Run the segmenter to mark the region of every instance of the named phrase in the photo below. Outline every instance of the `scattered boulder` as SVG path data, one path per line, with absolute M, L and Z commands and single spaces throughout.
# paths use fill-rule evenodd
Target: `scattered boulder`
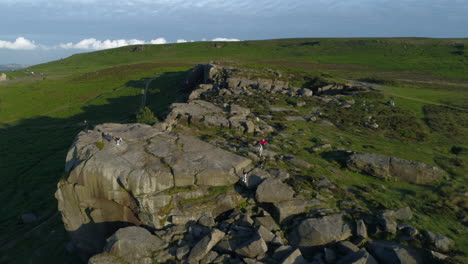
M 356 235 L 364 239 L 368 237 L 367 229 L 366 225 L 362 219 L 356 221 Z
M 259 236 L 261 235 L 256 235 L 255 237 L 241 245 L 234 251 L 238 254 L 245 257 L 252 258 L 261 258 L 264 256 L 268 249 L 267 245 L 264 240 Z
M 225 235 L 225 233 L 217 229 L 212 229 L 214 230 L 210 233 L 212 234 L 207 235 L 194 246 L 190 252 L 190 254 L 188 257 L 189 263 L 197 263 L 207 255 L 210 251 Z
M 288 185 L 282 182 L 280 179 L 270 178 L 263 181 L 258 187 L 256 191 L 256 198 L 258 202 L 262 203 L 266 202 L 271 203 L 279 202 L 287 200 L 292 200 L 294 194 L 294 190 Z
M 283 259 L 281 263 L 284 264 L 306 264 L 308 263 L 304 257 L 302 255 L 301 251 L 298 249 L 296 249 Z
M 153 252 L 161 250 L 168 246 L 168 244 L 158 237 L 152 234 L 144 228 L 134 226 L 120 229 L 117 232 L 107 239 L 107 243 L 104 249 L 104 251 L 116 256 L 117 256 L 130 263 L 146 263 L 152 260 Z
M 444 236 L 432 232 L 426 231 L 422 233 L 425 238 L 426 238 L 428 242 L 434 246 L 437 250 L 438 251 L 444 252 L 448 252 L 452 246 L 452 241 L 448 238 Z
M 298 167 L 304 168 L 308 169 L 313 167 L 313 165 L 308 162 L 293 156 L 288 156 L 284 158 L 292 164 Z
M 344 214 L 338 213 L 340 214 L 333 214 L 318 218 L 309 218 L 304 220 L 296 227 L 292 231 L 289 235 L 289 240 L 292 245 L 303 247 L 308 247 L 325 245 L 329 243 L 345 240 L 351 236 L 351 226 L 343 220 Z
M 372 176 L 386 179 L 393 178 L 398 178 L 417 183 L 427 183 L 441 178 L 445 173 L 441 170 L 435 167 L 419 162 L 410 161 L 398 158 L 385 156 L 384 155 L 369 153 L 354 153 L 348 157 L 346 164 L 350 170 L 361 172 Z
M 424 263 L 422 256 L 414 249 L 397 243 L 384 241 L 374 241 L 369 243 L 368 248 L 370 252 L 380 263 L 387 264 L 401 263 L 416 264 L 420 264 Z
M 285 201 L 279 202 L 272 204 L 273 210 L 272 214 L 279 223 L 283 222 L 286 219 L 291 216 L 306 212 L 307 211 L 314 207 L 325 206 L 317 200 L 307 200 L 293 199 L 295 200 Z
M 7 75 L 4 73 L 0 73 L 0 81 L 6 81 L 7 79 Z

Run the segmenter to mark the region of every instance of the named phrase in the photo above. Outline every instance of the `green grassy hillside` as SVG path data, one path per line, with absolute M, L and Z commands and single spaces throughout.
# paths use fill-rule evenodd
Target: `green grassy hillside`
M 359 80 L 374 83 L 385 95 L 377 101 L 394 100 L 403 113 L 399 116 L 410 116 L 419 123 L 426 138 L 421 142 L 403 140 L 385 135 L 357 134 L 353 127 L 346 129 L 324 128 L 318 131 L 295 125 L 288 127 L 290 133 L 314 133 L 314 138 L 328 137 L 338 145 L 352 142 L 355 150 L 376 152 L 421 161 L 444 168 L 454 178 L 457 185 L 466 187 L 467 163 L 466 150 L 468 146 L 467 130 L 468 92 L 468 39 L 430 39 L 408 38 L 364 39 L 292 39 L 220 43 L 206 42 L 160 45 L 145 45 L 142 49 L 134 46 L 74 55 L 65 59 L 30 67 L 26 70 L 43 74 L 31 75 L 20 71 L 7 73 L 11 80 L 0 83 L 0 174 L 1 184 L 0 199 L 7 201 L 0 210 L 0 263 L 75 263 L 77 259 L 65 250 L 66 236 L 58 214 L 54 195 L 56 184 L 62 175 L 66 153 L 75 136 L 81 129 L 81 122 L 86 119 L 92 124 L 107 122 L 134 122 L 136 113 L 141 103 L 143 91 L 148 80 L 154 78 L 150 85 L 147 105 L 161 117 L 169 104 L 182 99 L 180 85 L 188 69 L 197 64 L 215 61 L 222 64 L 254 69 L 272 69 L 287 73 L 294 85 L 301 86 L 307 83 L 305 76 L 318 76 L 331 81 Z M 370 202 L 380 200 L 382 204 L 396 205 L 409 204 L 421 211 L 421 222 L 414 224 L 454 236 L 460 253 L 468 254 L 468 246 L 462 238 L 465 233 L 457 234 L 450 229 L 449 224 L 461 228 L 453 215 L 436 212 L 440 223 L 425 217 L 424 200 L 434 201 L 451 191 L 450 187 L 434 190 L 430 187 L 410 185 L 389 187 L 392 191 L 375 193 Z M 315 173 L 333 174 L 327 169 L 330 165 L 326 158 L 301 150 L 297 155 L 323 167 Z M 346 178 L 340 180 L 348 186 L 382 183 L 361 175 L 347 174 Z M 39 221 L 24 225 L 20 218 L 23 213 L 35 213 Z M 340 116 L 336 109 L 330 109 L 330 114 Z M 457 155 L 452 151 L 454 147 L 463 150 Z M 302 145 L 311 147 L 313 142 L 309 140 Z M 350 113 L 350 118 L 361 113 Z M 401 193 L 398 188 L 408 190 Z

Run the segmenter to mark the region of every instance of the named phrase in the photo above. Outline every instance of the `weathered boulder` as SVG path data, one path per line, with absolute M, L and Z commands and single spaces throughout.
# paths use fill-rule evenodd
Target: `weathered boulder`
M 448 252 L 452 246 L 452 241 L 448 238 L 444 236 L 432 232 L 426 231 L 424 231 L 423 234 L 430 244 L 432 244 L 437 250 L 438 251 L 444 252 Z
M 241 196 L 234 192 L 230 192 L 215 197 L 211 195 L 211 187 L 231 185 L 240 179 L 237 173 L 251 164 L 250 160 L 225 151 L 191 136 L 166 132 L 143 124 L 103 124 L 88 132 L 80 132 L 67 155 L 66 171 L 69 175 L 67 179 L 59 182 L 56 196 L 66 230 L 70 232 L 72 240 L 85 258 L 99 252 L 104 245 L 105 239 L 119 228 L 126 226 L 143 224 L 156 227 L 164 226 L 167 220 L 183 214 L 185 221 L 196 220 L 203 214 L 209 213 L 213 216 L 231 208 L 240 202 Z M 199 205 L 179 208 L 179 201 L 196 199 L 201 200 L 206 196 L 214 201 L 200 203 Z M 123 141 L 119 146 L 112 140 L 112 136 L 121 137 Z M 177 192 L 172 192 L 172 188 L 179 188 Z
M 236 249 L 235 252 L 239 255 L 250 258 L 260 258 L 264 256 L 268 249 L 266 242 L 257 234 L 251 239 L 245 242 Z
M 356 235 L 362 238 L 367 238 L 368 236 L 367 229 L 366 225 L 362 219 L 356 221 Z
M 347 167 L 351 170 L 361 172 L 372 176 L 386 179 L 393 178 L 398 178 L 417 183 L 427 183 L 441 178 L 445 173 L 441 170 L 437 168 L 420 162 L 410 161 L 398 158 L 385 156 L 384 155 L 369 153 L 355 153 L 350 155 L 347 161 Z
M 120 229 L 117 232 L 107 239 L 107 244 L 103 250 L 128 262 L 137 264 L 142 263 L 151 263 L 152 259 L 153 253 L 163 249 L 169 245 L 158 237 L 152 234 L 148 231 L 140 227 L 134 226 Z
M 4 73 L 0 73 L 0 81 L 4 81 L 7 80 L 7 75 Z
M 256 194 L 256 200 L 261 203 L 267 202 L 268 203 L 272 203 L 284 201 L 288 200 L 292 200 L 295 193 L 293 189 L 288 185 L 282 182 L 280 179 L 270 178 L 265 180 L 257 187 Z
M 213 229 L 213 230 L 210 234 L 206 236 L 197 243 L 190 252 L 188 259 L 189 263 L 196 263 L 206 256 L 210 251 L 225 235 L 225 233 L 217 229 Z
M 301 251 L 298 249 L 296 249 L 284 258 L 281 263 L 284 264 L 305 264 L 309 263 L 307 261 L 302 255 Z
M 293 199 L 295 200 L 285 201 L 273 203 L 273 209 L 272 216 L 280 223 L 290 216 L 298 214 L 303 213 L 315 207 L 324 206 L 320 201 L 316 200 L 307 200 Z
M 415 264 L 424 263 L 423 258 L 415 249 L 397 243 L 384 241 L 372 241 L 367 247 L 370 252 L 380 263 L 387 264 L 402 263 Z
M 300 247 L 308 247 L 325 245 L 329 243 L 345 240 L 351 236 L 351 226 L 343 220 L 344 215 L 340 213 L 341 214 L 335 214 L 329 215 L 319 218 L 309 218 L 304 220 L 289 233 L 289 240 L 291 244 Z

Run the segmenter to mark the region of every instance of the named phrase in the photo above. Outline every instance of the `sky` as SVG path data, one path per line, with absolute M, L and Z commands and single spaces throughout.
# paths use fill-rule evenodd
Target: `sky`
M 468 38 L 468 0 L 196 0 L 0 0 L 0 64 L 14 63 L 31 65 L 67 57 L 72 54 L 136 44 L 157 44 L 221 40 L 230 41 L 287 38 L 320 37 L 411 37 Z

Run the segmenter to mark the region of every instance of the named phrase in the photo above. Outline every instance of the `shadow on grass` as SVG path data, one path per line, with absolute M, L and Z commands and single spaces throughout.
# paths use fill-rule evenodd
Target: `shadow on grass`
M 64 172 L 65 158 L 68 150 L 78 132 L 82 129 L 82 122 L 87 119 L 91 126 L 107 122 L 129 123 L 134 121 L 134 112 L 141 102 L 141 95 L 136 96 L 126 96 L 107 99 L 107 104 L 101 105 L 89 105 L 81 108 L 82 112 L 67 118 L 54 118 L 44 116 L 23 120 L 14 125 L 6 125 L 0 129 L 0 171 L 1 183 L 0 199 L 7 202 L 0 208 L 0 220 L 2 224 L 0 228 L 0 263 L 79 263 L 78 258 L 65 249 L 65 245 L 69 239 L 57 214 L 57 202 L 54 197 L 57 183 L 61 177 L 65 177 Z M 178 88 L 161 84 L 160 89 L 174 96 L 160 97 L 155 96 L 152 102 L 160 113 L 166 111 L 169 105 L 177 99 Z M 33 213 L 39 218 L 36 222 L 29 224 L 22 224 L 21 215 L 26 213 Z M 128 81 L 129 86 L 141 88 L 141 80 Z M 56 224 L 41 225 L 47 220 Z M 171 88 L 171 92 L 163 90 Z M 25 250 L 30 253 L 24 255 Z M 163 74 L 160 78 L 167 76 Z

